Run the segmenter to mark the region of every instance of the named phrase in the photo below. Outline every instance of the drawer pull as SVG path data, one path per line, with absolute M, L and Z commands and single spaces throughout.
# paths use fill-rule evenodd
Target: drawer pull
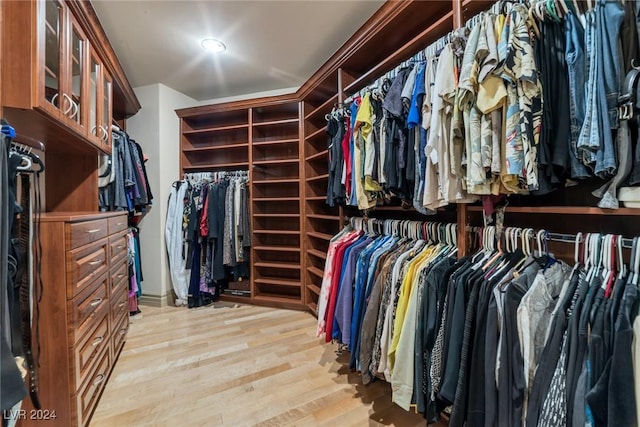
M 92 265 L 96 265 L 99 264 L 103 262 L 103 260 L 95 260 L 90 262 L 87 264 L 94 266 Z
M 118 303 L 118 308 L 119 308 L 123 307 L 126 303 L 126 301 L 121 302 L 119 305 Z
M 124 335 L 125 334 L 127 330 L 126 328 L 122 328 L 120 331 L 120 335 Z
M 94 229 L 90 230 L 87 230 L 86 233 L 91 234 L 97 233 L 98 232 L 102 230 L 100 229 Z
M 100 344 L 104 339 L 103 335 L 98 337 L 96 337 L 92 343 L 92 347 L 93 345 L 94 347 Z
M 93 386 L 97 386 L 98 385 L 104 381 L 105 375 L 103 374 L 99 374 L 96 378 L 93 383 Z
M 92 300 L 90 304 L 89 305 L 93 307 L 94 307 L 100 304 L 103 300 L 103 298 L 98 298 L 93 300 Z
M 126 224 L 122 222 L 118 222 L 117 224 L 116 222 L 116 226 L 121 226 Z
M 125 274 L 123 273 L 121 273 L 117 275 L 117 278 L 121 278 L 125 276 Z
M 123 245 L 119 245 L 115 248 L 119 249 L 123 249 L 126 247 Z

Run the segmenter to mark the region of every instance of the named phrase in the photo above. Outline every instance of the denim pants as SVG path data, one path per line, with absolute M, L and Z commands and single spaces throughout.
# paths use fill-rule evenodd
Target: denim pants
M 585 120 L 585 98 L 586 94 L 585 90 L 586 80 L 585 38 L 584 29 L 580 21 L 574 14 L 570 14 L 565 17 L 564 25 L 565 35 L 565 55 L 569 80 L 569 88 L 570 98 L 569 102 L 570 112 L 570 147 L 569 151 L 571 170 L 571 177 L 575 179 L 582 179 L 590 177 L 592 175 L 588 168 L 579 160 L 578 147 L 578 141 L 583 124 Z
M 619 35 L 624 13 L 624 7 L 617 1 L 598 0 L 596 7 L 596 30 L 597 38 L 596 45 L 598 57 L 598 71 L 597 88 L 598 108 L 602 141 L 600 148 L 597 153 L 595 171 L 596 175 L 604 178 L 615 174 L 617 170 L 617 161 L 611 128 L 615 130 L 618 126 L 617 119 L 617 107 L 621 74 L 621 58 L 619 48 Z

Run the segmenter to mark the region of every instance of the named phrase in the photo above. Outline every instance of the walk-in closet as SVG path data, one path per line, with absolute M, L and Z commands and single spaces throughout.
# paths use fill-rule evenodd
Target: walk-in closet
M 640 3 L 636 0 L 524 0 L 186 1 L 25 0 L 0 2 L 0 236 L 0 406 L 3 426 L 326 426 L 571 426 L 634 427 L 640 423 L 640 160 Z

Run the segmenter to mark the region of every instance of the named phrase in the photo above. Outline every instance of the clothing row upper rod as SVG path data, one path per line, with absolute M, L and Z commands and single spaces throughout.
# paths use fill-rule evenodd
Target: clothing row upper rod
M 346 218 L 353 229 L 364 231 L 370 234 L 383 235 L 389 235 L 428 240 L 428 241 L 437 242 L 452 246 L 457 245 L 457 223 L 451 223 L 429 222 L 422 221 L 387 219 L 381 219 L 361 217 Z

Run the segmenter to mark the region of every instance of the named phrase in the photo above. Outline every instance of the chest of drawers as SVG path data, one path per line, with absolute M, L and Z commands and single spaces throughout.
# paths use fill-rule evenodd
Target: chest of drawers
M 128 301 L 127 226 L 126 213 L 113 212 L 92 214 L 56 213 L 43 214 L 41 225 L 42 256 L 41 271 L 43 290 L 38 323 L 39 329 L 40 367 L 38 371 L 41 408 L 51 414 L 55 410 L 56 420 L 23 419 L 20 425 L 41 425 L 84 426 L 88 424 L 124 342 L 129 323 Z M 28 414 L 31 407 L 28 397 L 23 403 Z M 38 344 L 34 335 L 34 351 L 38 351 Z

